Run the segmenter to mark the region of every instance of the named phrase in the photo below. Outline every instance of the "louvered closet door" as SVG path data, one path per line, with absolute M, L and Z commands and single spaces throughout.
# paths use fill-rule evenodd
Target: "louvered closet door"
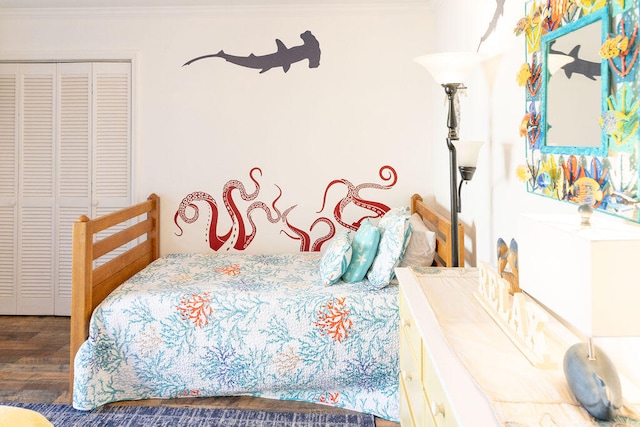
M 95 115 L 94 130 L 94 179 L 93 197 L 96 208 L 95 214 L 104 214 L 130 205 L 131 131 L 130 113 L 131 105 L 131 67 L 129 63 L 96 63 L 93 67 L 93 81 L 95 89 L 93 98 Z
M 14 314 L 16 307 L 16 276 L 17 268 L 16 264 L 17 244 L 17 158 L 17 124 L 18 116 L 16 107 L 18 82 L 18 66 L 14 64 L 0 64 L 0 313 Z
M 92 63 L 66 63 L 58 65 L 58 83 L 57 110 L 60 118 L 58 127 L 57 176 L 56 219 L 57 229 L 56 268 L 54 276 L 54 288 L 55 294 L 54 315 L 69 315 L 71 304 L 71 264 L 72 224 L 81 215 L 91 215 L 91 170 L 92 134 Z
M 130 204 L 131 148 L 130 127 L 131 94 L 130 63 L 66 63 L 62 64 L 0 64 L 0 314 L 69 315 L 71 299 L 71 243 L 72 223 L 81 215 L 97 216 Z
M 54 216 L 55 176 L 55 165 L 56 111 L 54 102 L 56 90 L 56 64 L 21 64 L 19 73 L 21 98 L 18 102 L 20 115 L 19 138 L 19 162 L 18 233 L 17 310 L 19 314 L 52 314 L 54 310 L 54 262 L 56 251 L 54 242 L 55 224 Z
M 93 139 L 94 143 L 93 170 L 93 204 L 92 217 L 100 216 L 131 205 L 131 178 L 131 65 L 127 63 L 98 63 L 93 66 L 94 97 L 93 102 L 94 113 Z M 117 252 L 105 256 L 96 262 L 96 266 L 102 264 L 115 256 Z M 124 224 L 119 227 L 112 227 L 112 233 L 124 228 Z

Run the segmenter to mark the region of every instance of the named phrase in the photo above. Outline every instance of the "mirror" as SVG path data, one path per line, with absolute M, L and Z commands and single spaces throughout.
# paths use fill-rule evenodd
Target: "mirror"
M 604 88 L 609 88 L 607 63 L 600 58 L 600 48 L 608 33 L 606 9 L 602 8 L 599 12 L 590 14 L 542 37 L 543 68 L 547 71 L 543 74 L 541 122 L 545 128 L 542 133 L 543 142 L 541 148 L 543 153 L 554 153 L 606 155 L 607 136 L 601 130 L 599 121 L 603 108 L 601 95 Z M 595 102 L 582 102 L 585 98 Z
M 591 0 L 579 2 L 526 2 L 525 17 L 519 20 L 515 29 L 516 34 L 525 36 L 526 62 L 518 72 L 518 83 L 525 87 L 526 100 L 525 113 L 519 130 L 526 141 L 526 164 L 519 167 L 517 174 L 526 184 L 529 192 L 577 204 L 589 204 L 598 210 L 640 223 L 638 188 L 639 165 L 638 156 L 638 80 L 640 41 L 638 37 L 639 0 Z

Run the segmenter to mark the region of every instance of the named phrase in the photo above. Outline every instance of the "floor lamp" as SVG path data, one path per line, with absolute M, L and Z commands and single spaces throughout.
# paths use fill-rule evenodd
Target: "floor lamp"
M 447 122 L 448 132 L 446 143 L 449 151 L 450 177 L 451 243 L 451 267 L 459 267 L 459 250 L 458 215 L 461 211 L 460 191 L 462 183 L 471 180 L 475 171 L 478 153 L 482 142 L 459 142 L 458 128 L 459 124 L 459 111 L 457 99 L 459 90 L 466 89 L 464 82 L 470 73 L 478 67 L 483 59 L 481 55 L 474 53 L 457 53 L 439 53 L 421 56 L 414 60 L 426 68 L 432 76 L 444 89 L 448 102 L 448 113 Z M 458 188 L 458 167 L 462 178 Z M 458 153 L 460 154 L 460 162 L 457 158 Z

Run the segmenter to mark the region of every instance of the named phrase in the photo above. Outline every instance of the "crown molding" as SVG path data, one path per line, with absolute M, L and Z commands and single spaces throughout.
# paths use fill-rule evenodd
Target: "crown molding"
M 78 18 L 148 17 L 200 17 L 210 15 L 217 15 L 221 13 L 243 15 L 266 14 L 274 13 L 280 15 L 292 14 L 296 15 L 301 14 L 324 12 L 397 12 L 423 10 L 431 9 L 438 0 L 356 1 L 348 4 L 344 3 L 318 2 L 311 0 L 302 4 L 278 3 L 268 4 L 231 4 L 221 0 L 217 5 L 174 6 L 132 6 L 96 7 L 3 7 L 0 0 L 0 20 L 21 19 Z

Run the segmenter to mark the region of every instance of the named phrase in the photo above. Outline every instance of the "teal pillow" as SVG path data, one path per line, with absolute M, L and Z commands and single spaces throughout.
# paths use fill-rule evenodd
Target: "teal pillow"
M 346 271 L 342 277 L 343 281 L 350 283 L 358 282 L 363 280 L 375 257 L 380 239 L 380 230 L 367 218 L 360 226 L 353 238 L 352 243 L 352 254 L 351 261 Z
M 326 286 L 332 285 L 338 281 L 347 269 L 350 262 L 352 253 L 350 231 L 346 230 L 337 234 L 328 242 L 326 247 L 323 251 L 320 262 L 319 271 L 322 284 Z
M 391 210 L 381 218 L 378 224 L 381 234 L 381 236 L 376 256 L 367 274 L 369 286 L 375 289 L 381 289 L 388 285 L 390 281 L 394 276 L 394 270 L 399 264 L 408 243 L 412 228 L 409 222 L 409 212 L 408 208 Z

